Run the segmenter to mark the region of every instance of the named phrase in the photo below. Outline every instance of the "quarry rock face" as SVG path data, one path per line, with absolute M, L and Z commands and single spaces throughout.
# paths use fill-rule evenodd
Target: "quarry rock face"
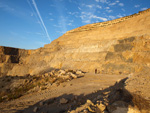
M 16 109 L 18 109 L 20 103 L 22 108 L 22 103 L 26 102 L 26 99 L 20 99 L 21 103 L 17 99 L 21 96 L 26 96 L 26 94 L 36 94 L 31 99 L 33 103 L 41 99 L 39 105 L 36 103 L 31 112 L 41 112 L 40 110 L 44 110 L 45 106 L 50 109 L 47 105 L 54 104 L 51 108 L 53 109 L 54 105 L 58 108 L 54 109 L 60 110 L 58 107 L 69 106 L 70 113 L 81 112 L 105 112 L 118 113 L 122 112 L 135 113 L 148 113 L 150 110 L 150 81 L 149 83 L 150 77 L 150 38 L 150 8 L 145 11 L 139 12 L 139 13 L 114 20 L 105 22 L 86 25 L 72 30 L 55 40 L 50 44 L 48 44 L 41 48 L 34 50 L 27 50 L 0 46 L 0 90 L 1 94 L 0 101 L 0 108 L 10 108 L 13 104 L 12 108 L 15 109 L 13 105 L 17 104 Z M 91 90 L 93 93 L 82 97 L 73 95 L 73 99 L 66 95 L 79 90 L 80 93 L 85 94 L 80 90 L 84 89 L 87 91 Z M 43 97 L 48 99 L 47 96 L 52 97 L 57 95 L 58 98 L 46 101 L 43 101 Z M 112 80 L 115 81 L 113 86 L 108 85 Z M 60 97 L 56 94 L 61 94 L 65 95 Z M 7 105 L 1 101 L 8 101 Z M 16 100 L 12 101 L 8 104 L 12 99 L 16 99 Z M 63 111 L 68 109 L 64 107 Z M 100 90 L 96 89 L 95 87 L 100 88 Z M 122 79 L 123 76 L 127 78 Z M 81 105 L 77 107 L 78 103 Z M 94 72 L 92 73 L 86 73 L 87 72 Z M 103 89 L 104 85 L 106 89 Z M 27 95 L 27 101 L 29 98 Z M 65 92 L 69 90 L 66 94 Z M 76 107 L 72 109 L 75 105 Z M 106 85 L 105 82 L 108 82 Z M 70 106 L 72 102 L 72 106 Z
M 150 34 L 150 9 L 145 10 L 145 11 L 129 16 L 110 21 L 100 23 L 96 23 L 83 26 L 72 30 L 67 32 L 67 33 L 55 40 L 50 44 L 48 44 L 41 48 L 34 50 L 25 50 L 13 48 L 5 47 L 0 46 L 0 75 L 17 75 L 22 76 L 28 74 L 33 75 L 41 73 L 47 72 L 53 69 L 72 69 L 81 70 L 87 72 L 94 72 L 95 68 L 99 73 L 115 74 L 119 74 L 123 73 L 128 74 L 141 71 L 146 68 L 150 66 Z
M 7 75 L 7 74 L 11 69 L 12 71 L 12 68 L 16 65 L 20 63 L 21 65 L 21 59 L 29 55 L 30 53 L 30 49 L 29 51 L 21 49 L 9 47 L 6 47 L 0 46 L 0 75 Z

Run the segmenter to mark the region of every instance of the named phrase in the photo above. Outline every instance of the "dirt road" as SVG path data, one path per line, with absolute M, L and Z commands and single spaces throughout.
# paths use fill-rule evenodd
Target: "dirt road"
M 41 108 L 40 112 L 42 109 L 48 109 L 53 112 L 59 110 L 56 108 L 60 107 L 59 100 L 64 97 L 69 99 L 67 100 L 71 100 L 74 96 L 78 96 L 77 97 L 82 95 L 82 97 L 87 97 L 85 96 L 105 89 L 115 84 L 115 82 L 128 76 L 126 75 L 103 75 L 90 73 L 86 73 L 85 76 L 80 78 L 74 79 L 71 81 L 60 84 L 59 86 L 53 85 L 48 89 L 43 91 L 30 94 L 23 96 L 20 98 L 12 101 L 0 103 L 0 112 L 3 113 L 22 112 L 33 112 L 33 108 L 34 110 L 35 106 L 38 106 L 41 101 L 45 103 L 48 101 L 50 101 L 51 105 L 50 105 L 45 108 Z M 69 105 L 65 106 L 68 107 L 65 109 L 69 108 Z M 83 99 L 81 98 L 80 98 L 81 100 Z M 42 104 L 43 106 L 43 103 Z

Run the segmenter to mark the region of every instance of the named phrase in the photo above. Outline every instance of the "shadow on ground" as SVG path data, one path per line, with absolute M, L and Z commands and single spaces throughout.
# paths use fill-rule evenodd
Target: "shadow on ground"
M 115 105 L 114 103 L 118 102 L 122 102 L 126 104 L 119 103 L 119 107 L 126 107 L 130 106 L 134 107 L 136 105 L 131 101 L 133 100 L 133 96 L 125 89 L 125 81 L 129 78 L 125 78 L 120 81 L 115 83 L 114 85 L 102 90 L 99 90 L 87 95 L 81 94 L 82 95 L 66 94 L 62 95 L 58 97 L 49 99 L 50 100 L 41 101 L 32 106 L 29 107 L 21 111 L 18 111 L 18 113 L 30 113 L 34 112 L 34 110 L 38 113 L 64 113 L 68 111 L 74 110 L 81 106 L 81 105 L 85 104 L 87 100 L 91 100 L 95 105 L 100 103 L 99 102 L 101 101 L 106 107 L 105 111 L 109 112 L 107 113 L 112 112 L 110 111 L 114 109 L 110 107 L 115 107 Z M 63 98 L 64 98 L 68 101 L 67 102 L 63 104 L 59 101 Z M 96 113 L 101 112 L 99 111 L 95 111 Z M 128 109 L 126 109 L 126 113 L 127 113 Z

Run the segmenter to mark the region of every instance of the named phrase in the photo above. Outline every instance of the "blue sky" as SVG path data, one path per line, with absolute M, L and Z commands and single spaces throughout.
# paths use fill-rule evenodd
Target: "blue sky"
M 146 10 L 144 9 L 150 8 L 150 0 L 0 0 L 0 46 L 8 46 L 26 49 L 34 49 L 45 46 L 43 45 L 47 44 L 56 39 L 62 35 L 67 31 L 87 24 L 106 21 L 118 18 L 136 13 L 139 11 Z

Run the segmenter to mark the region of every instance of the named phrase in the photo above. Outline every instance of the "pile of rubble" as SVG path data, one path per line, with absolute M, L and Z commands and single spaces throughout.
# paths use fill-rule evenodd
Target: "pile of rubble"
M 45 73 L 41 76 L 46 77 L 55 77 L 65 79 L 69 79 L 67 80 L 71 79 L 74 79 L 79 78 L 84 76 L 85 72 L 79 71 L 81 70 L 75 70 L 77 71 L 73 70 L 65 69 L 67 70 L 52 70 L 51 72 Z
M 42 90 L 48 89 L 52 87 L 56 87 L 60 85 L 61 83 L 71 81 L 73 79 L 79 78 L 84 76 L 84 74 L 86 73 L 79 70 L 74 71 L 76 70 L 67 70 L 69 69 L 63 70 L 56 69 L 54 70 L 53 70 L 49 72 L 43 73 L 45 74 L 35 75 L 35 77 L 39 77 L 40 79 L 40 81 L 38 81 L 36 86 L 32 89 L 28 91 L 28 93 L 35 92 L 40 92 Z
M 0 102 L 4 101 L 8 100 L 7 101 L 18 98 L 21 96 L 34 92 L 40 92 L 42 90 L 48 89 L 52 87 L 56 87 L 60 85 L 60 84 L 64 82 L 71 81 L 73 79 L 79 78 L 84 76 L 85 73 L 81 71 L 77 70 L 76 71 L 72 70 L 53 70 L 49 72 L 48 72 L 38 75 L 30 76 L 32 75 L 20 76 L 2 76 L 0 79 Z
M 128 113 L 141 113 L 141 112 L 137 106 L 132 102 L 132 97 L 131 95 L 124 87 L 126 79 L 123 79 L 123 80 L 116 82 L 116 84 L 112 87 L 110 87 L 104 90 L 101 91 L 103 92 L 97 92 L 98 95 L 95 96 L 93 95 L 94 98 L 88 99 L 86 100 L 85 104 L 81 104 L 80 106 L 75 108 L 75 110 L 71 110 L 67 112 L 70 113 Z

